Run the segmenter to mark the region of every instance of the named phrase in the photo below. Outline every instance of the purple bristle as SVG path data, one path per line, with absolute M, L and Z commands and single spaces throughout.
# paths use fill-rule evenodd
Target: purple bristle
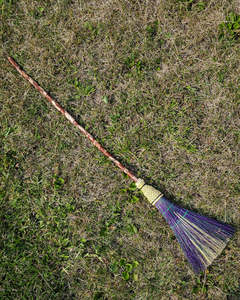
M 232 226 L 188 210 L 174 204 L 164 197 L 161 197 L 154 206 L 161 212 L 163 216 L 172 229 L 176 237 L 188 260 L 192 266 L 194 271 L 198 274 L 209 266 L 216 257 L 220 254 L 227 244 L 229 240 L 234 234 L 235 230 Z

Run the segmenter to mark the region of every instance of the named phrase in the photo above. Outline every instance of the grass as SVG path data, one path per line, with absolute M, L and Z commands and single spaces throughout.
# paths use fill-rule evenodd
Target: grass
M 41 85 L 118 159 L 135 174 L 162 190 L 169 199 L 187 208 L 239 227 L 240 189 L 239 166 L 240 135 L 239 124 L 240 94 L 239 89 L 240 61 L 238 28 L 239 4 L 234 1 L 184 1 L 180 0 L 146 1 L 90 1 L 64 0 L 60 1 L 0 0 L 1 33 L 1 64 L 0 133 L 1 138 L 0 165 L 1 232 L 0 257 L 0 299 L 223 299 L 234 300 L 240 297 L 239 255 L 240 237 L 238 231 L 222 254 L 205 273 L 196 276 L 187 262 L 171 230 L 158 212 L 147 203 L 141 194 L 133 189 L 130 181 L 109 161 L 14 70 L 7 60 L 5 54 L 13 56 L 21 67 Z

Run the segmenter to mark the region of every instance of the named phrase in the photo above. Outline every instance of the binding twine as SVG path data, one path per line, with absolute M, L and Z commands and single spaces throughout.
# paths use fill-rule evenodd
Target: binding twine
M 149 185 L 145 184 L 145 181 L 143 179 L 139 178 L 136 183 L 137 188 L 141 190 L 142 191 L 144 195 L 152 205 L 155 205 L 162 196 L 163 198 L 163 194 L 161 192 Z

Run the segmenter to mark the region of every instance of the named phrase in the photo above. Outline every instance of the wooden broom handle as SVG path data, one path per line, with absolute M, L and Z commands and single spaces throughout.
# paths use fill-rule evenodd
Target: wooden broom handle
M 77 123 L 75 119 L 63 108 L 52 98 L 48 95 L 44 89 L 40 86 L 30 77 L 22 70 L 14 60 L 13 58 L 9 57 L 8 58 L 9 62 L 13 65 L 18 72 L 29 82 L 50 102 L 54 105 L 56 109 L 62 113 L 67 119 L 81 131 L 95 146 L 106 156 L 114 163 L 136 183 L 138 179 L 127 169 L 117 160 L 105 149 L 104 149 L 98 141 L 89 133 L 81 126 Z

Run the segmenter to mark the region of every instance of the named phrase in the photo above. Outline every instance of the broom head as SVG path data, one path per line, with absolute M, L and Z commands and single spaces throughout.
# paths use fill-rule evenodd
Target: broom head
M 209 266 L 217 256 L 219 256 L 227 244 L 229 240 L 234 234 L 235 230 L 232 226 L 185 209 L 171 202 L 167 199 L 157 190 L 150 186 L 146 185 L 142 179 L 138 179 L 137 187 L 141 189 L 143 193 L 148 199 L 161 213 L 173 231 L 184 253 L 191 265 L 194 271 L 198 274 Z

